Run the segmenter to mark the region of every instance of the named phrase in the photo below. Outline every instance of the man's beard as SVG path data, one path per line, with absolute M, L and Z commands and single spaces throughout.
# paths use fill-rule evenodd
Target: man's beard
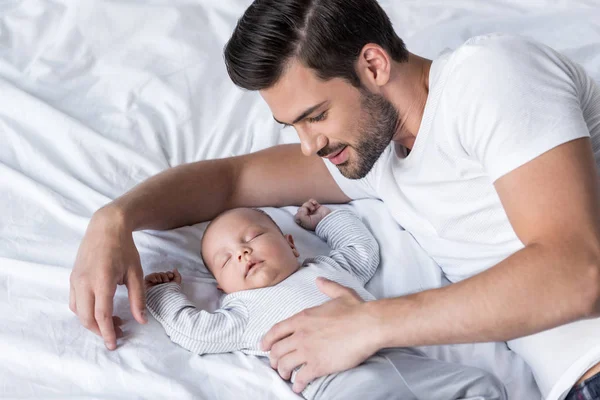
M 398 110 L 386 99 L 382 95 L 370 93 L 366 88 L 360 87 L 361 99 L 361 113 L 359 123 L 359 140 L 357 145 L 353 146 L 356 155 L 355 159 L 349 159 L 345 162 L 336 166 L 346 178 L 353 179 L 359 179 L 365 177 L 370 171 L 383 152 L 390 143 L 397 130 L 400 118 Z M 330 154 L 336 151 L 328 152 Z

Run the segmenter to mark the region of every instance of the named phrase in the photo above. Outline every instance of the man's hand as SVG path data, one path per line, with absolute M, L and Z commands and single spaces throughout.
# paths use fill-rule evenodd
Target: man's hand
M 117 284 L 127 286 L 132 315 L 140 323 L 146 323 L 144 291 L 142 279 L 143 274 L 139 256 L 133 240 L 132 231 L 127 229 L 120 215 L 111 209 L 100 209 L 92 218 L 79 248 L 75 263 L 70 279 L 70 308 L 79 318 L 84 327 L 104 338 L 106 347 L 110 350 L 116 349 L 116 340 L 119 333 L 119 328 L 115 329 L 115 320 L 113 316 L 113 298 L 116 291 Z
M 298 210 L 294 218 L 296 223 L 305 229 L 309 230 L 314 231 L 319 222 L 332 211 L 327 207 L 323 206 L 313 199 L 310 199 L 301 206 Z
M 290 379 L 293 369 L 301 366 L 295 377 L 293 388 L 294 392 L 299 393 L 313 380 L 322 376 L 350 369 L 360 364 L 379 349 L 374 341 L 375 337 L 373 333 L 374 321 L 373 317 L 366 313 L 364 301 L 352 290 L 320 277 L 317 281 L 319 289 L 334 300 L 317 307 L 306 310 L 274 326 L 263 339 L 262 348 L 266 351 L 270 350 L 270 360 L 272 368 L 276 369 L 283 379 Z

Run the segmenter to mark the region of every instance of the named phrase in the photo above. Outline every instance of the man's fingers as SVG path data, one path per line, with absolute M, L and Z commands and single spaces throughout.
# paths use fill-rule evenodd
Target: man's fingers
M 301 393 L 306 387 L 309 383 L 317 377 L 316 375 L 309 365 L 305 365 L 301 367 L 295 376 L 294 382 L 292 390 L 296 393 Z
M 95 309 L 95 299 L 94 294 L 91 289 L 84 288 L 80 288 L 76 290 L 78 309 L 78 316 L 82 325 L 87 329 L 100 336 L 102 336 L 98 326 L 94 315 Z
M 325 278 L 319 277 L 316 281 L 318 289 L 323 293 L 332 299 L 344 296 L 345 295 L 352 294 L 352 290 L 335 282 Z
M 113 321 L 113 325 L 115 328 L 119 326 L 123 325 L 124 321 L 119 317 L 118 316 L 114 316 L 112 317 Z
M 134 268 L 130 268 L 128 272 L 126 283 L 131 312 L 136 320 L 141 324 L 147 323 L 147 319 L 145 309 L 145 292 L 141 276 L 142 274 L 136 272 Z
M 293 335 L 291 335 L 274 343 L 271 347 L 269 355 L 270 363 L 271 367 L 278 370 L 280 359 L 293 352 L 297 350 L 296 349 L 297 345 Z
M 267 333 L 263 338 L 261 342 L 261 347 L 263 351 L 269 351 L 275 343 L 289 336 L 294 333 L 295 329 L 292 317 L 273 326 Z
M 302 366 L 305 362 L 303 358 L 298 351 L 294 351 L 287 354 L 279 361 L 277 368 L 278 373 L 285 381 L 290 379 L 295 368 Z
M 95 300 L 95 312 L 94 316 L 102 337 L 104 339 L 106 347 L 110 350 L 116 349 L 116 335 L 113 323 L 113 318 L 112 314 L 113 310 L 113 302 L 114 294 L 116 290 L 116 285 L 115 288 L 104 292 L 97 292 Z
M 70 283 L 70 287 L 69 306 L 70 310 L 75 314 L 77 314 L 76 297 L 75 289 L 73 285 L 71 284 Z

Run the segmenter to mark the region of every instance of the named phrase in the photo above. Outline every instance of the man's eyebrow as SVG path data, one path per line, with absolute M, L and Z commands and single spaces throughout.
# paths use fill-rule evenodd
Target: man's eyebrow
M 288 124 L 280 121 L 275 118 L 275 116 L 273 116 L 276 122 L 287 126 L 296 124 L 304 119 L 313 112 L 327 102 L 325 101 L 322 102 L 305 110 L 299 117 L 298 117 L 294 120 L 292 124 Z

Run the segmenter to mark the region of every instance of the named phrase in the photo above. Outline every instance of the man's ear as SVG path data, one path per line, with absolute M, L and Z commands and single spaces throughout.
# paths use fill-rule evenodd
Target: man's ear
M 299 257 L 300 255 L 295 245 L 293 238 L 291 234 L 287 234 L 289 235 L 285 235 L 285 237 L 292 250 L 295 257 Z
M 385 85 L 390 79 L 392 59 L 391 58 L 385 49 L 378 45 L 370 43 L 372 44 L 366 44 L 361 51 L 356 66 L 358 76 L 363 84 L 372 91 L 376 93 L 376 89 Z

